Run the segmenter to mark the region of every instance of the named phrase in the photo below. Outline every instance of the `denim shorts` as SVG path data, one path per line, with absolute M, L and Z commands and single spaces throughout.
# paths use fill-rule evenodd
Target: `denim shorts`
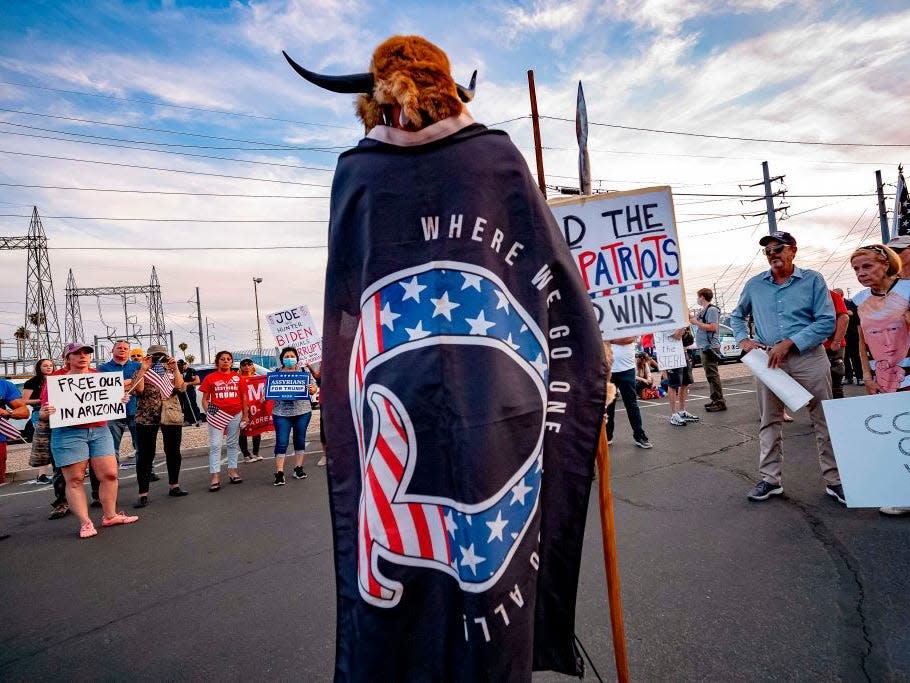
M 51 430 L 51 449 L 56 466 L 63 467 L 85 461 L 91 458 L 106 456 L 114 456 L 114 447 L 112 435 L 107 426 L 102 427 L 84 428 L 76 426 L 55 428 Z

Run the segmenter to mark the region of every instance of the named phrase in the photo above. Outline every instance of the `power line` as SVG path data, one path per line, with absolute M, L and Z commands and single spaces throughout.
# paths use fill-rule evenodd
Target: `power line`
M 591 121 L 588 125 L 634 131 L 723 140 L 783 144 L 821 146 L 846 147 L 895 148 L 910 148 L 910 144 L 833 142 L 744 137 L 669 130 L 630 126 L 626 125 L 595 122 Z M 542 115 L 540 119 L 545 119 L 575 123 L 575 119 Z
M 34 189 L 48 189 L 70 191 L 83 191 L 117 193 L 134 194 L 189 196 L 223 197 L 234 198 L 267 198 L 290 199 L 329 199 L 330 195 L 285 195 L 230 193 L 209 193 L 201 192 L 167 191 L 132 189 L 102 188 L 85 188 L 69 186 L 38 185 L 0 182 L 0 187 L 16 187 Z
M 295 250 L 326 249 L 328 245 L 285 245 L 263 246 L 251 245 L 249 246 L 214 246 L 210 247 L 196 246 L 168 247 L 126 246 L 69 247 L 49 246 L 47 250 L 70 251 L 146 251 L 163 252 L 176 251 L 180 252 L 189 251 L 252 251 Z
M 142 165 L 67 157 L 10 151 L 0 149 L 0 153 L 21 156 L 77 162 L 131 168 L 196 175 L 262 182 L 318 187 L 331 187 L 327 184 L 307 183 L 293 181 L 248 177 L 188 170 L 154 167 Z
M 329 219 L 202 219 L 127 217 L 98 217 L 51 215 L 41 215 L 45 219 L 73 220 L 113 221 L 118 222 L 163 222 L 186 223 L 289 223 L 327 223 Z M 0 217 L 28 218 L 30 214 L 0 214 Z
M 106 99 L 115 101 L 145 104 L 167 108 L 206 112 L 258 120 L 267 120 L 285 123 L 317 127 L 333 128 L 345 130 L 357 130 L 347 126 L 343 126 L 286 119 L 274 117 L 222 110 L 212 108 L 198 107 L 158 102 L 153 100 L 147 100 L 136 98 L 127 98 L 80 91 L 68 90 L 36 85 L 4 81 L 0 81 L 0 84 L 20 87 L 37 89 L 54 92 Z

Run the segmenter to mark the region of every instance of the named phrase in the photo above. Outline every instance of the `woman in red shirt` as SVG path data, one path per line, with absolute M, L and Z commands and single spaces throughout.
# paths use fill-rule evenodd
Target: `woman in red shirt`
M 209 492 L 220 491 L 221 450 L 225 432 L 227 433 L 227 461 L 229 479 L 232 484 L 239 484 L 243 481 L 238 472 L 239 442 L 240 422 L 242 413 L 241 378 L 238 372 L 232 369 L 233 357 L 229 351 L 219 351 L 215 358 L 216 370 L 208 375 L 199 387 L 203 395 L 202 405 L 207 417 L 210 449 L 209 458 L 209 466 L 211 477 Z

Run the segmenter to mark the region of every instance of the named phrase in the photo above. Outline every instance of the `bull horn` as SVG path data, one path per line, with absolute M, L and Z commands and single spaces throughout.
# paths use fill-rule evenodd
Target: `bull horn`
M 471 102 L 474 98 L 476 83 L 477 71 L 475 70 L 472 75 L 469 87 L 468 88 L 456 83 L 456 87 L 459 98 L 462 102 L 467 103 Z
M 372 93 L 374 86 L 374 78 L 372 73 L 365 73 L 336 76 L 323 75 L 308 70 L 296 63 L 286 52 L 282 51 L 283 55 L 291 66 L 301 77 L 318 86 L 327 90 L 338 93 L 357 94 L 367 94 Z

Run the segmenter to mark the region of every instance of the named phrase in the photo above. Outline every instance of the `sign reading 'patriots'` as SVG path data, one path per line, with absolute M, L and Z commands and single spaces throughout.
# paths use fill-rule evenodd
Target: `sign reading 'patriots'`
M 562 230 L 591 299 L 605 340 L 659 331 L 672 331 L 689 324 L 682 275 L 682 262 L 671 191 L 668 186 L 582 197 L 562 198 L 551 201 L 551 208 Z
M 551 669 L 577 676 L 584 670 L 573 641 L 575 601 L 582 541 L 605 388 L 602 344 L 591 306 L 569 251 L 520 154 L 503 134 L 472 124 L 437 141 L 403 148 L 367 139 L 340 158 L 333 185 L 325 304 L 322 396 L 334 534 L 338 601 L 336 680 L 529 680 L 533 669 Z

